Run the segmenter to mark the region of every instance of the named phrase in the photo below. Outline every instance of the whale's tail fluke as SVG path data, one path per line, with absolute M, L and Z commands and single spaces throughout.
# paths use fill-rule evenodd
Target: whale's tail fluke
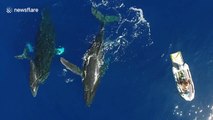
M 91 9 L 92 14 L 102 23 L 105 24 L 113 22 L 119 21 L 119 17 L 118 16 L 104 15 L 99 11 L 95 8 L 93 6 Z
M 82 76 L 82 72 L 80 68 L 77 66 L 71 63 L 62 57 L 61 56 L 60 60 L 63 65 L 69 70 L 78 75 Z

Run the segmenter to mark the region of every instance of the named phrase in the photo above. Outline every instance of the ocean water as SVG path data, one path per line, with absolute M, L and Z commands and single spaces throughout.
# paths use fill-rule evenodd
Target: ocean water
M 25 1 L 16 1 L 0 0 L 0 38 L 1 42 L 0 47 L 1 54 L 0 71 L 0 91 L 1 95 L 0 100 L 0 116 L 2 120 L 91 120 L 198 120 L 213 120 L 213 88 L 212 90 L 213 82 L 213 47 L 213 12 L 212 1 L 208 0 L 172 0 L 159 1 L 155 0 L 141 0 L 137 1 L 119 0 L 85 0 L 81 1 L 75 0 L 70 1 L 66 0 L 61 0 Z M 37 98 L 33 98 L 29 88 L 29 70 L 30 68 L 28 60 L 18 60 L 13 57 L 21 53 L 26 43 L 35 44 L 41 18 L 41 12 L 43 8 L 49 8 L 56 35 L 56 41 L 57 47 L 63 46 L 66 50 L 62 56 L 81 67 L 83 61 L 82 59 L 85 52 L 91 45 L 93 39 L 99 29 L 99 21 L 92 15 L 90 10 L 92 6 L 106 14 L 115 15 L 120 16 L 120 21 L 106 26 L 105 31 L 105 50 L 106 54 L 105 58 L 109 65 L 107 70 L 102 78 L 91 107 L 87 107 L 83 98 L 83 85 L 80 77 L 65 69 L 59 60 L 61 56 L 55 56 L 52 63 L 51 68 L 50 75 L 45 83 L 39 87 Z M 193 101 L 188 102 L 181 98 L 178 93 L 172 73 L 172 67 L 169 55 L 177 51 L 181 51 L 185 62 L 189 65 L 195 86 L 195 97 Z M 14 12 L 6 11 L 16 8 L 29 8 L 38 8 L 39 12 L 28 13 L 22 12 Z

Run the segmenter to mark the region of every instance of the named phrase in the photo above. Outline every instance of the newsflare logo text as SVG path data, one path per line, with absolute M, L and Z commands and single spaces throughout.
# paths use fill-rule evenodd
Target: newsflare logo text
M 25 8 L 17 8 L 7 7 L 6 9 L 6 13 L 10 13 L 8 14 L 13 13 L 35 13 L 39 12 L 39 9 L 37 8 L 33 8 L 29 7 Z

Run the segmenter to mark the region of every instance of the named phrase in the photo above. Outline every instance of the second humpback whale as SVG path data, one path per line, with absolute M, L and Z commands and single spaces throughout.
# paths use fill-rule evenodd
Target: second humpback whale
M 82 78 L 84 89 L 84 98 L 86 102 L 87 106 L 90 106 L 95 95 L 98 84 L 99 86 L 100 79 L 104 72 L 104 54 L 103 47 L 104 39 L 103 41 L 104 33 L 104 25 L 107 23 L 118 21 L 120 19 L 116 16 L 105 16 L 94 8 L 92 8 L 92 13 L 101 23 L 100 29 L 93 42 L 92 45 L 83 56 L 83 66 L 82 70 L 77 66 L 69 62 L 65 59 L 62 56 L 60 60 L 63 65 L 68 69 L 74 73 L 81 76 Z
M 56 49 L 55 46 L 55 34 L 52 23 L 51 22 L 49 14 L 46 8 L 42 12 L 41 18 L 41 22 L 39 28 L 38 34 L 35 47 L 35 56 L 31 58 L 28 54 L 29 52 L 33 52 L 34 51 L 32 46 L 28 43 L 22 54 L 20 55 L 14 56 L 18 59 L 29 59 L 30 61 L 30 87 L 33 97 L 36 97 L 38 89 L 40 84 L 43 84 L 48 77 L 49 75 L 50 68 L 52 61 L 54 55 L 57 54 L 59 55 L 63 53 L 64 49 L 62 48 Z

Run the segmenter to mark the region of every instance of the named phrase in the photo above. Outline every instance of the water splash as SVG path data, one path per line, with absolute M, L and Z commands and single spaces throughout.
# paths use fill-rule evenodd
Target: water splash
M 33 45 L 32 47 L 31 43 L 27 43 L 26 46 L 26 47 L 30 53 L 33 53 L 34 52 Z
M 186 119 L 187 118 L 195 120 L 213 120 L 213 104 L 212 106 L 210 105 L 205 106 L 191 105 L 188 109 L 184 108 L 182 107 L 184 106 L 176 105 L 175 106 L 173 111 L 173 115 L 178 116 L 176 117 L 180 117 L 184 119 L 184 118 Z
M 65 48 L 60 46 L 59 48 L 56 48 L 55 53 L 56 51 L 56 55 L 60 55 L 64 53 L 65 49 Z
M 67 69 L 63 69 L 62 76 L 66 76 L 67 72 Z
M 61 81 L 61 77 L 64 81 L 64 82 L 68 84 L 69 83 L 73 83 L 75 79 L 70 77 L 70 74 L 66 74 L 68 73 L 68 70 L 64 68 L 65 69 L 61 69 L 63 70 L 58 74 L 58 78 L 59 76 Z
M 71 83 L 75 80 L 71 78 L 67 78 L 66 80 L 65 78 L 65 82 L 68 84 L 69 83 Z
M 170 61 L 170 57 L 171 51 L 173 46 L 171 42 L 168 47 L 166 48 L 168 48 L 166 52 L 162 53 L 160 57 L 166 62 L 168 62 L 169 59 Z
M 145 19 L 142 8 L 132 7 L 130 7 L 126 6 L 124 2 L 120 0 L 113 1 L 103 0 L 90 0 L 91 5 L 96 8 L 99 9 L 107 11 L 104 13 L 113 13 L 117 14 L 120 18 L 120 20 L 117 25 L 110 26 L 109 28 L 106 28 L 105 39 L 104 47 L 105 53 L 109 54 L 110 57 L 111 55 L 112 62 L 117 61 L 119 61 L 120 57 L 124 55 L 126 51 L 125 51 L 128 46 L 132 45 L 136 41 L 144 41 L 145 45 L 140 45 L 143 46 L 149 46 L 153 44 L 153 42 L 151 38 L 151 30 L 149 22 Z
M 213 105 L 211 108 L 211 111 L 209 115 L 208 120 L 213 120 Z M 208 105 L 208 107 L 209 107 L 209 106 Z

